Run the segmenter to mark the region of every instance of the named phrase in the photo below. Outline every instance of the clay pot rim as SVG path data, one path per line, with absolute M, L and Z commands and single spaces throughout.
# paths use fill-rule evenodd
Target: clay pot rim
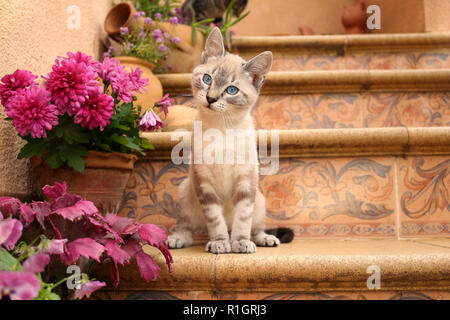
M 86 158 L 84 156 L 85 164 L 85 168 L 102 168 L 119 169 L 132 170 L 136 161 L 139 160 L 137 156 L 133 154 L 129 154 L 118 152 L 106 152 L 91 150 Z M 30 158 L 33 169 L 41 166 L 45 166 L 45 161 L 41 158 L 34 156 Z
M 120 61 L 118 62 L 121 62 L 128 63 L 126 62 L 140 64 L 144 66 L 149 68 L 152 72 L 154 68 L 154 65 L 148 61 L 140 58 L 129 56 L 118 56 L 114 58 Z
M 124 24 L 122 25 L 128 26 L 132 20 L 133 18 L 133 13 L 137 11 L 136 10 L 134 6 L 131 2 L 125 1 L 127 2 L 121 2 L 117 4 L 112 8 L 111 8 L 106 17 L 104 23 L 104 28 L 106 32 L 110 35 L 114 35 L 115 36 L 120 34 L 120 29 L 110 28 L 111 26 L 108 22 L 111 18 L 117 11 L 122 10 L 121 7 L 127 6 L 126 7 L 128 8 L 129 12 L 130 13 L 128 18 Z

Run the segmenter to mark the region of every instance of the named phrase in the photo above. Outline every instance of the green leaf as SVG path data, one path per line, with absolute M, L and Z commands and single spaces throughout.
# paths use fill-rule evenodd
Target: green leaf
M 19 159 L 25 159 L 35 155 L 39 157 L 42 155 L 46 148 L 44 143 L 40 140 L 32 140 L 27 142 L 27 144 L 23 146 L 19 153 L 17 157 Z
M 47 153 L 46 158 L 47 161 L 49 166 L 54 169 L 58 168 L 62 165 L 65 160 L 64 158 L 60 157 L 60 155 L 57 149 L 52 149 Z
M 44 288 L 40 290 L 38 297 L 35 298 L 35 300 L 61 300 L 60 296 L 55 293 L 52 292 L 47 289 L 44 289 Z
M 138 151 L 142 151 L 142 148 L 137 144 L 133 141 L 135 139 L 125 136 L 118 136 L 115 132 L 114 134 L 110 136 L 110 139 L 115 142 L 121 144 L 121 145 L 134 150 Z
M 0 270 L 11 271 L 17 270 L 20 268 L 21 270 L 21 266 L 18 260 L 10 254 L 7 250 L 3 248 L 0 252 Z
M 110 152 L 112 151 L 110 146 L 107 144 L 100 144 L 99 147 L 104 150 Z
M 74 141 L 80 143 L 89 143 L 90 141 L 90 136 L 87 132 L 83 132 L 83 128 L 76 126 L 72 126 L 70 127 L 64 131 L 64 139 L 71 145 Z
M 59 153 L 61 157 L 62 158 L 66 161 L 69 166 L 70 167 L 81 173 L 84 171 L 85 167 L 85 162 L 83 158 L 81 157 L 86 156 L 87 156 L 89 151 L 86 147 L 79 145 L 75 145 L 71 146 L 67 146 L 66 148 L 61 149 L 60 153 Z
M 155 150 L 155 148 L 153 144 L 147 139 L 146 138 L 142 138 L 141 141 L 140 146 L 145 149 Z

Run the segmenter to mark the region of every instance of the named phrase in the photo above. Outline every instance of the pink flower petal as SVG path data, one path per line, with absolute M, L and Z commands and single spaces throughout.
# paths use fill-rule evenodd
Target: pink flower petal
M 159 276 L 159 272 L 160 268 L 159 267 L 153 259 L 152 257 L 143 252 L 140 252 L 136 254 L 136 261 L 140 270 L 140 272 L 144 279 L 148 282 L 151 280 L 156 280 Z
M 124 242 L 123 240 L 116 231 L 111 228 L 107 225 L 100 222 L 92 217 L 88 217 L 88 221 L 94 226 L 104 230 L 110 233 L 111 233 L 115 240 L 121 244 L 125 243 Z M 100 216 L 96 214 L 94 214 L 97 216 Z
M 87 200 L 79 200 L 72 206 L 68 207 L 64 207 L 56 210 L 55 213 L 61 216 L 65 219 L 71 220 L 72 221 L 84 215 L 91 215 L 94 213 L 98 212 L 98 210 L 92 202 Z
M 122 265 L 126 262 L 128 262 L 130 258 L 130 255 L 118 245 L 116 241 L 112 240 L 107 240 L 106 243 L 105 247 L 106 249 L 107 255 L 111 257 L 111 259 L 118 263 Z
M 84 297 L 89 298 L 92 293 L 97 290 L 107 285 L 106 284 L 106 283 L 98 281 L 91 281 L 82 285 L 80 289 L 75 291 L 75 293 L 74 297 L 77 299 L 83 299 Z
M 57 254 L 55 255 L 63 254 L 64 252 L 64 245 L 66 244 L 68 240 L 66 239 L 55 239 L 57 240 L 52 240 L 48 242 L 48 247 L 43 249 L 42 252 L 42 253 L 51 254 Z
M 4 217 L 7 217 L 12 215 L 16 215 L 19 211 L 21 202 L 17 199 L 12 197 L 0 197 L 0 212 L 2 212 Z
M 54 186 L 47 185 L 43 187 L 43 191 L 46 196 L 52 199 L 56 199 L 66 194 L 67 192 L 67 183 L 65 182 L 62 183 L 56 182 Z
M 13 219 L 5 220 L 0 221 L 0 245 L 4 245 L 8 250 L 12 250 L 17 242 L 21 237 L 22 233 L 23 226 L 19 220 Z
M 92 258 L 100 263 L 100 257 L 105 250 L 105 247 L 94 240 L 90 238 L 81 238 L 73 241 L 68 244 L 69 250 L 74 253 L 74 257 L 81 255 L 87 258 Z
M 46 254 L 36 254 L 31 256 L 27 259 L 25 261 L 23 264 L 23 271 L 35 274 L 38 274 L 44 271 L 50 260 L 50 256 Z
M 34 221 L 36 214 L 28 205 L 24 204 L 20 204 L 20 213 L 25 227 L 29 225 Z
M 167 237 L 165 231 L 153 224 L 142 224 L 139 229 L 138 233 L 141 239 L 145 241 L 149 244 L 153 246 L 158 247 L 161 243 L 165 243 L 167 241 Z
M 36 220 L 37 220 L 44 230 L 46 229 L 45 226 L 44 219 L 52 213 L 50 206 L 50 204 L 46 202 L 32 202 L 30 205 L 31 209 L 34 211 Z
M 41 287 L 39 279 L 34 275 L 30 273 L 25 272 L 5 271 L 0 271 L 0 298 L 6 297 L 12 300 L 31 300 L 37 297 Z

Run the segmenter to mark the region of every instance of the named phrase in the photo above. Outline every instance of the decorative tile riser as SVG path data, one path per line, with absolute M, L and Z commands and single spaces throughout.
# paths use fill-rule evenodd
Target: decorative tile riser
M 394 70 L 417 69 L 450 69 L 450 56 L 449 51 L 446 52 L 437 52 L 395 53 L 377 53 L 373 54 L 367 53 L 357 53 L 340 56 L 313 54 L 307 54 L 275 53 L 272 67 L 272 71 L 303 71 L 326 70 Z M 245 54 L 243 58 L 247 59 L 251 58 L 254 54 Z
M 178 291 L 174 292 L 166 291 L 130 291 L 104 290 L 93 293 L 92 299 L 105 300 L 446 300 L 450 299 L 450 291 L 379 291 L 377 290 L 367 291 L 317 292 L 280 292 L 263 292 L 259 293 L 249 292 L 226 292 L 198 291 Z
M 367 93 L 323 93 L 287 95 L 283 94 L 261 95 L 253 110 L 253 115 L 256 129 L 310 129 L 388 127 L 437 127 L 450 126 L 450 92 L 380 93 Z M 191 97 L 184 97 L 178 96 L 177 103 L 196 107 Z
M 278 174 L 260 177 L 260 188 L 266 199 L 267 214 L 266 221 L 267 227 L 286 226 L 293 228 L 297 237 L 304 238 L 366 238 L 427 237 L 450 237 L 450 199 L 448 189 L 450 185 L 450 156 L 410 156 L 404 157 L 384 156 L 382 157 L 366 157 L 287 159 L 280 159 Z M 133 217 L 142 222 L 154 223 L 163 227 L 169 231 L 173 229 L 177 212 L 182 209 L 177 205 L 178 193 L 178 185 L 187 177 L 188 165 L 175 165 L 169 161 L 144 160 L 138 162 L 128 184 L 119 213 L 125 216 Z M 198 237 L 205 238 L 206 234 Z

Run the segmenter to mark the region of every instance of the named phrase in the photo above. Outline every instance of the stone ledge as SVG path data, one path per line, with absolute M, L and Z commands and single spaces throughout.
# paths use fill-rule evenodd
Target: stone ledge
M 215 255 L 204 252 L 205 243 L 201 243 L 189 248 L 171 251 L 174 258 L 173 273 L 169 275 L 162 255 L 151 248 L 145 250 L 150 253 L 161 267 L 161 278 L 155 282 L 147 283 L 140 277 L 137 266 L 133 263 L 128 267 L 121 268 L 121 281 L 118 290 L 193 291 L 209 290 L 215 292 L 227 291 L 240 292 L 306 292 L 329 291 L 367 291 L 368 266 L 377 265 L 381 271 L 381 291 L 392 290 L 450 290 L 450 239 L 402 240 L 297 240 L 289 244 L 283 244 L 277 248 L 258 248 L 257 253 L 248 255 L 238 254 Z M 99 279 L 109 278 L 109 267 L 105 266 L 96 272 Z
M 382 156 L 389 155 L 393 156 L 416 155 L 437 155 L 450 154 L 450 127 L 427 128 L 406 127 L 387 128 L 330 129 L 286 130 L 278 130 L 279 136 L 279 158 L 333 157 L 354 156 Z M 190 142 L 191 132 L 184 132 L 177 140 L 171 141 L 172 132 L 158 132 L 154 133 L 142 133 L 141 135 L 149 139 L 155 145 L 155 151 L 148 151 L 146 156 L 140 158 L 156 160 L 170 160 L 172 148 L 180 142 L 182 136 L 185 141 Z M 266 150 L 271 151 L 271 129 L 267 134 L 267 141 Z
M 386 53 L 391 52 L 407 51 L 418 50 L 427 51 L 439 49 L 439 51 L 448 51 L 450 47 L 450 33 L 414 33 L 412 34 L 381 34 L 359 35 L 325 35 L 303 36 L 282 36 L 272 37 L 268 36 L 246 37 L 237 37 L 233 39 L 233 51 L 238 52 L 242 54 L 260 52 L 266 50 L 272 50 L 275 54 L 284 52 L 307 53 L 313 54 L 322 53 L 326 53 L 338 55 L 343 55 L 347 52 L 365 52 L 369 53 L 380 52 Z
M 450 70 L 440 69 L 435 69 L 431 70 L 348 70 L 312 71 L 270 72 L 267 77 L 261 92 L 262 95 L 273 94 L 297 94 L 301 93 L 336 92 L 397 92 L 402 91 L 415 92 L 424 91 L 428 92 L 445 91 L 450 91 Z M 177 74 L 157 75 L 162 84 L 164 92 L 172 95 L 187 94 L 191 92 L 191 73 L 183 73 Z

